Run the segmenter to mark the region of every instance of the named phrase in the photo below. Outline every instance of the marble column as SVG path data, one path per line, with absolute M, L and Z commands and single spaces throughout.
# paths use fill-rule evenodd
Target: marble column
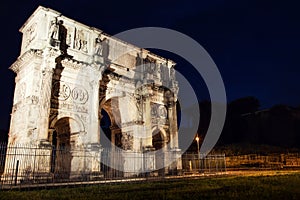
M 171 149 L 177 149 L 178 147 L 178 128 L 177 121 L 176 108 L 176 104 L 175 102 L 171 102 L 168 107 L 168 115 L 170 130 L 170 145 Z
M 115 136 L 118 131 L 115 127 L 111 127 L 111 149 L 114 151 L 116 149 Z
M 151 121 L 151 110 L 150 99 L 150 95 L 148 94 L 147 93 L 144 97 L 144 108 L 143 112 L 144 118 L 144 127 L 145 127 L 143 135 L 144 137 L 144 143 L 143 141 L 144 146 L 152 146 L 152 138 Z
M 41 97 L 40 116 L 39 131 L 39 135 L 38 137 L 41 143 L 48 143 L 48 133 L 50 110 L 51 106 L 52 84 L 53 77 L 54 71 L 55 65 L 56 67 L 55 59 L 59 54 L 55 51 L 50 53 L 50 49 L 46 49 L 44 53 L 44 61 L 42 65 L 41 84 Z
M 40 133 L 39 136 L 39 140 L 42 142 L 47 142 L 48 140 L 48 134 L 49 120 L 50 110 L 51 100 L 52 82 L 53 72 L 54 72 L 52 68 L 48 69 L 46 69 L 43 71 L 42 78 L 41 92 L 42 94 L 40 112 L 40 125 L 39 129 Z
M 89 105 L 90 105 L 88 110 L 90 118 L 89 131 L 88 130 L 89 138 L 89 142 L 92 143 L 100 143 L 100 130 L 99 111 L 99 88 L 100 84 L 98 80 L 94 80 L 90 82 L 90 86 L 91 90 L 90 91 L 90 98 Z

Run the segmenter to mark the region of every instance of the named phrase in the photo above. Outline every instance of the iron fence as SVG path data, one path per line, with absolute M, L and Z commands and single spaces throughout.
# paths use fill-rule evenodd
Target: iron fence
M 169 176 L 181 177 L 188 174 L 194 174 L 226 172 L 225 155 L 209 155 L 205 157 L 194 154 L 185 154 L 181 155 L 181 152 L 175 151 L 164 151 L 158 155 L 155 151 L 146 153 L 126 151 L 126 152 L 113 149 L 93 149 L 93 147 L 70 148 L 62 147 L 58 148 L 51 145 L 26 145 L 22 144 L 14 145 L 0 144 L 0 164 L 1 188 L 24 187 L 54 184 L 69 184 L 110 182 L 114 180 L 122 181 L 125 180 L 139 180 L 160 179 Z
M 202 154 L 188 153 L 184 153 L 182 156 L 182 171 L 184 174 L 205 173 L 213 173 L 226 172 L 226 167 L 225 154 L 206 155 L 206 156 Z

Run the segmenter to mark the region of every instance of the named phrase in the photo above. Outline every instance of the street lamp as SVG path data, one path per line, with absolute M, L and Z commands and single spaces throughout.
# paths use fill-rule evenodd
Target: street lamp
M 200 156 L 199 143 L 200 137 L 199 139 L 198 133 L 195 139 L 197 143 L 197 150 L 198 156 L 199 168 L 199 172 L 200 170 Z

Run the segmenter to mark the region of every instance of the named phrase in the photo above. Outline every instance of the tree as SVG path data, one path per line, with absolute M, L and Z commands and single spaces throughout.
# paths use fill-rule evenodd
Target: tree
M 260 107 L 260 103 L 258 99 L 252 96 L 248 96 L 248 97 L 241 98 L 233 101 L 228 105 L 228 110 L 229 114 L 238 115 L 249 113 L 252 113 L 258 111 L 259 107 Z

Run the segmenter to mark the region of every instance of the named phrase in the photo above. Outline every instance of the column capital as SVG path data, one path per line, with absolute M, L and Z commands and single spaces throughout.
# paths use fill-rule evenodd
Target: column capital
M 168 108 L 171 109 L 175 107 L 176 107 L 176 102 L 174 101 L 168 101 L 167 104 Z

